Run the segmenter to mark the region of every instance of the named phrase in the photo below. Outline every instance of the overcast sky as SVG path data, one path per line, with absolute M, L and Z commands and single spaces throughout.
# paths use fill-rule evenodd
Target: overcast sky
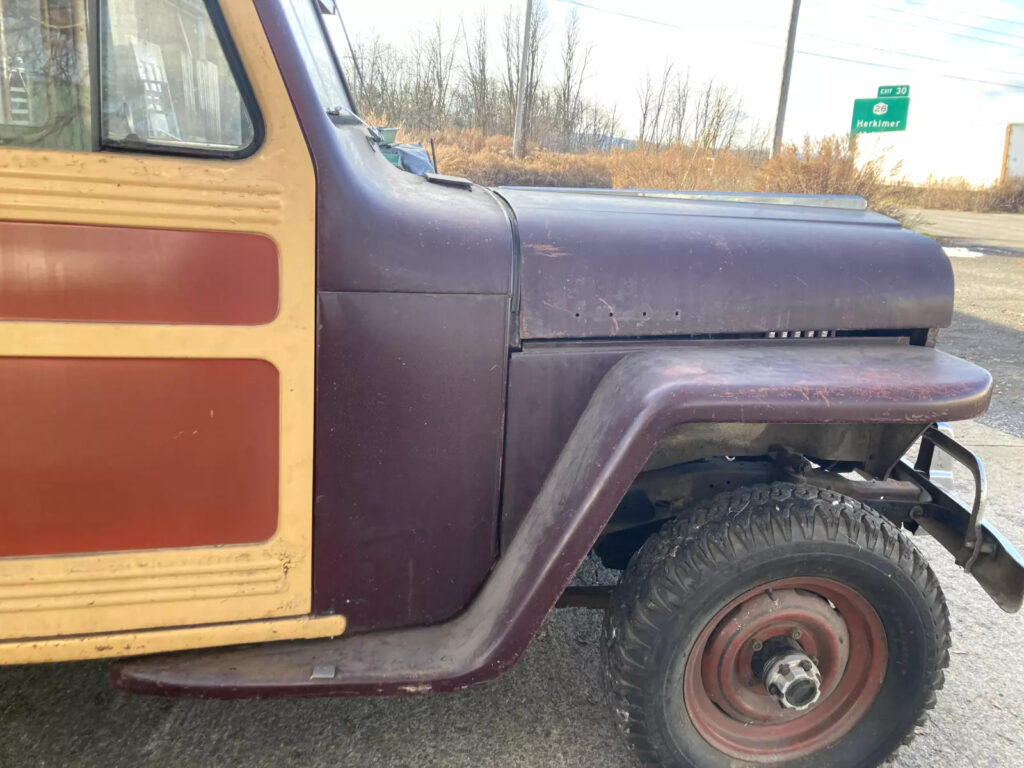
M 853 99 L 875 97 L 879 85 L 909 85 L 911 98 L 907 131 L 862 137 L 866 151 L 885 149 L 890 159 L 902 161 L 904 174 L 915 181 L 929 176 L 962 176 L 974 183 L 988 183 L 999 177 L 1006 123 L 1024 120 L 1024 0 L 803 0 L 784 139 L 849 131 Z M 791 0 L 534 0 L 547 6 L 550 18 L 546 46 L 545 80 L 555 80 L 559 43 L 567 14 L 575 7 L 580 16 L 586 40 L 593 45 L 591 75 L 585 89 L 590 97 L 617 109 L 627 134 L 635 133 L 638 116 L 636 85 L 648 70 L 657 75 L 668 59 L 698 82 L 712 76 L 735 86 L 751 119 L 768 126 L 774 121 Z M 352 36 L 364 39 L 375 34 L 398 44 L 442 18 L 449 35 L 455 36 L 462 17 L 468 25 L 482 9 L 488 13 L 495 42 L 500 19 L 510 1 L 525 6 L 524 0 L 391 0 L 383 4 L 354 0 L 337 1 Z

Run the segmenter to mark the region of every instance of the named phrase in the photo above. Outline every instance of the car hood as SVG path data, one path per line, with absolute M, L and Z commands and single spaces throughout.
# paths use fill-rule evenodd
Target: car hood
M 933 240 L 903 228 L 897 221 L 872 212 L 842 208 L 694 199 L 624 192 L 503 188 L 496 190 L 509 204 L 517 222 L 520 256 L 519 332 L 522 339 L 676 336 L 822 331 L 906 330 L 949 326 L 952 317 L 953 277 L 949 259 Z

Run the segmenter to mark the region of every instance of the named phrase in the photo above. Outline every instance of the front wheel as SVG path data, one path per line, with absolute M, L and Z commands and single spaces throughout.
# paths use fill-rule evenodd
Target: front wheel
M 605 667 L 612 708 L 619 726 L 645 764 L 692 768 L 755 766 L 866 768 L 878 765 L 913 736 L 915 726 L 933 705 L 948 662 L 949 624 L 944 598 L 934 573 L 906 535 L 860 502 L 822 489 L 777 483 L 732 491 L 705 503 L 699 513 L 708 522 L 699 528 L 685 517 L 661 530 L 639 551 L 612 599 L 605 621 Z

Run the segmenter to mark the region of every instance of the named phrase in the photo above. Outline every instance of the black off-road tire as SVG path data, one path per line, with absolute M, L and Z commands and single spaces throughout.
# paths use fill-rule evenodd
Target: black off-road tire
M 782 482 L 737 489 L 698 504 L 650 538 L 632 560 L 606 609 L 603 648 L 607 689 L 615 722 L 644 764 L 677 768 L 733 768 L 758 765 L 720 751 L 697 732 L 683 700 L 681 670 L 700 633 L 723 608 L 743 593 L 776 579 L 800 576 L 827 578 L 855 590 L 872 606 L 883 626 L 889 653 L 880 690 L 867 711 L 845 735 L 811 755 L 769 764 L 789 768 L 871 768 L 889 759 L 901 745 L 909 743 L 935 703 L 949 659 L 949 616 L 936 575 L 906 534 L 858 501 L 827 490 Z

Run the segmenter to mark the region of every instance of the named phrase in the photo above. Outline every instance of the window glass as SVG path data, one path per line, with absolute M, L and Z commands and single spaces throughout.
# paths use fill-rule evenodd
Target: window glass
M 253 123 L 202 0 L 105 0 L 102 60 L 103 141 L 108 145 L 192 148 L 205 150 L 236 151 L 250 146 L 254 138 Z
M 281 0 L 298 42 L 305 65 L 312 79 L 322 105 L 326 109 L 337 107 L 347 107 L 348 101 L 342 80 L 318 17 L 320 11 L 318 7 L 324 0 Z M 323 7 L 333 8 L 333 0 L 327 0 Z
M 87 150 L 91 148 L 91 104 L 88 62 L 88 21 L 86 0 L 0 0 L 0 144 L 56 149 Z

